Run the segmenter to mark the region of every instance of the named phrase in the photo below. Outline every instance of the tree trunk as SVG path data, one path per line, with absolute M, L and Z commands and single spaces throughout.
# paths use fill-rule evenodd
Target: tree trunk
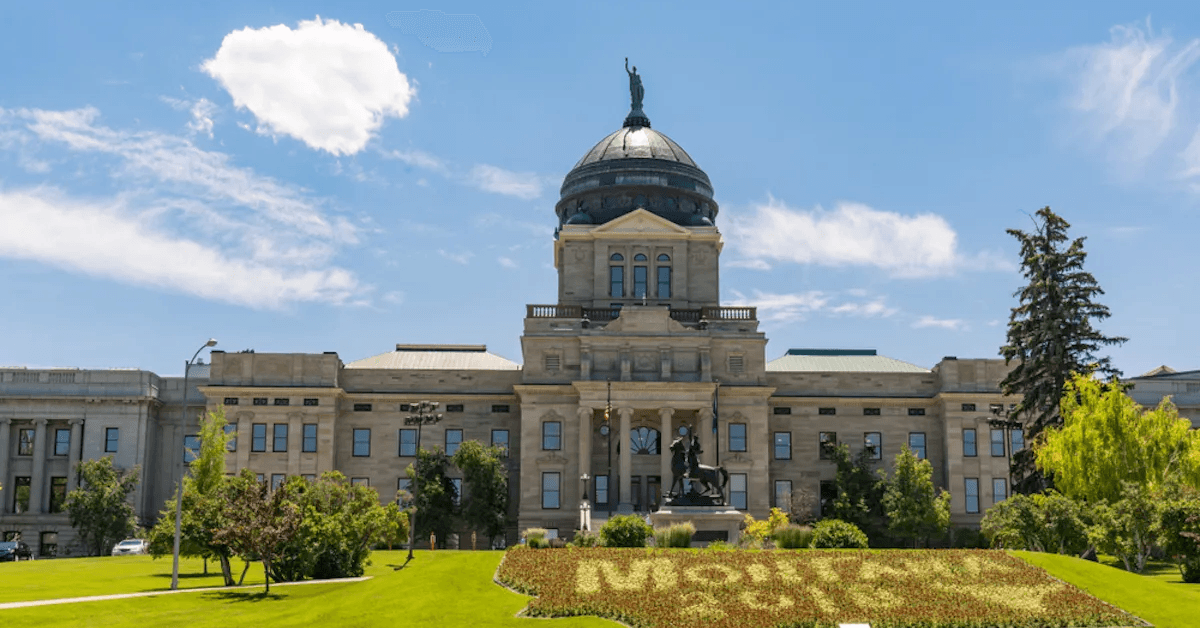
M 225 555 L 219 555 L 219 561 L 222 573 L 224 584 L 224 586 L 233 586 L 234 584 L 231 573 L 231 567 L 229 557 Z
M 265 585 L 265 593 L 269 595 L 270 569 L 269 559 L 264 558 L 262 561 L 264 569 Z
M 204 555 L 203 560 L 203 575 L 207 576 L 208 574 L 207 561 L 208 557 Z
M 244 561 L 244 568 L 242 573 L 237 584 L 240 586 L 243 584 L 246 575 L 250 567 L 251 563 L 248 561 Z

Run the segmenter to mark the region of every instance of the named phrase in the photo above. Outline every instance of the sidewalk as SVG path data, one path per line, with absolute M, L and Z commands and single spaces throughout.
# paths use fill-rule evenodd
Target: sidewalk
M 209 587 L 188 589 L 168 590 L 106 595 L 16 602 L 0 603 L 0 610 L 71 603 L 102 601 L 119 599 L 199 592 L 232 591 L 250 589 L 263 589 L 263 584 L 229 587 Z M 367 580 L 372 576 L 319 580 L 312 580 L 297 582 L 273 583 L 271 587 L 352 582 L 359 582 Z

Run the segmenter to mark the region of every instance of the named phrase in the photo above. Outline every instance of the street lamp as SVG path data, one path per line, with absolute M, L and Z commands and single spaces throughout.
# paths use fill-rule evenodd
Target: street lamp
M 404 419 L 405 425 L 416 425 L 418 430 L 416 445 L 416 460 L 414 464 L 413 505 L 409 520 L 410 529 L 408 555 L 407 560 L 411 561 L 414 557 L 413 553 L 415 542 L 415 516 L 417 508 L 417 502 L 420 490 L 419 455 L 420 451 L 421 429 L 424 424 L 435 424 L 443 418 L 443 414 L 435 414 L 440 404 L 436 402 L 422 401 L 409 405 L 413 414 Z
M 177 450 L 180 455 L 180 472 L 176 500 L 174 539 L 173 548 L 173 566 L 171 586 L 172 590 L 178 590 L 179 565 L 181 533 L 181 515 L 184 471 L 183 467 L 184 433 L 188 410 L 188 382 L 190 367 L 196 359 L 200 352 L 209 347 L 217 345 L 217 340 L 211 338 L 198 349 L 189 361 L 185 362 L 183 389 L 182 413 L 180 424 L 180 431 Z
M 588 497 L 588 483 L 590 476 L 585 473 L 580 476 L 582 487 L 580 510 L 580 529 L 590 531 L 591 525 L 591 519 L 590 514 L 591 508 Z

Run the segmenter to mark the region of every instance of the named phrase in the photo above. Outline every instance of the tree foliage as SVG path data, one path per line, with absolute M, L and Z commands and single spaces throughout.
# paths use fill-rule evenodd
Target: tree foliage
M 634 514 L 616 515 L 610 518 L 601 528 L 599 533 L 602 545 L 606 547 L 642 547 L 646 546 L 648 539 L 653 536 L 653 528 L 641 516 Z
M 854 524 L 836 519 L 823 519 L 815 525 L 812 532 L 811 547 L 818 549 L 866 549 L 869 545 L 867 536 Z
M 80 476 L 80 486 L 68 494 L 64 504 L 69 516 L 70 525 L 78 531 L 80 540 L 89 555 L 104 555 L 118 542 L 127 537 L 135 528 L 134 508 L 127 498 L 135 489 L 139 480 L 140 467 L 124 470 L 115 467 L 111 455 L 101 458 L 80 462 L 77 468 Z
M 872 453 L 865 447 L 856 457 L 851 458 L 848 444 L 842 443 L 829 452 L 836 465 L 835 483 L 837 488 L 837 495 L 832 504 L 832 512 L 828 514 L 833 518 L 848 522 L 867 532 L 869 537 L 880 533 L 884 526 L 883 496 L 886 486 L 886 477 L 873 470 L 870 457 Z
M 225 492 L 224 515 L 228 524 L 215 532 L 217 541 L 227 545 L 238 555 L 248 561 L 257 560 L 263 563 L 267 593 L 272 575 L 272 565 L 299 531 L 302 517 L 294 492 L 295 483 L 287 483 L 272 491 L 267 483 L 258 481 L 254 473 L 244 468 L 240 475 L 230 480 L 228 488 Z
M 1123 482 L 1120 498 L 1112 503 L 1102 502 L 1091 505 L 1096 523 L 1090 530 L 1091 539 L 1098 551 L 1120 558 L 1128 572 L 1141 573 L 1159 538 L 1161 524 L 1162 504 L 1150 488 L 1131 482 Z
M 1189 487 L 1182 487 L 1180 492 L 1163 505 L 1161 531 L 1162 546 L 1167 555 L 1178 564 L 1184 583 L 1200 583 L 1200 492 Z
M 1015 293 L 1019 304 L 1011 310 L 1006 343 L 999 351 L 1008 364 L 1016 360 L 1016 365 L 1000 384 L 1003 393 L 1022 396 L 1009 418 L 1023 421 L 1029 442 L 1035 443 L 1043 430 L 1061 424 L 1058 407 L 1064 386 L 1073 373 L 1095 372 L 1111 377 L 1121 373 L 1111 365 L 1111 357 L 1097 355 L 1104 346 L 1122 344 L 1127 338 L 1104 336 L 1093 325 L 1093 321 L 1102 321 L 1110 316 L 1109 309 L 1095 300 L 1104 293 L 1092 275 L 1083 268 L 1086 257 L 1082 237 L 1068 242 L 1067 230 L 1071 226 L 1047 206 L 1038 211 L 1034 230 L 1028 233 L 1017 229 L 1006 230 L 1021 244 L 1021 269 L 1028 283 Z M 1037 492 L 1047 487 L 1035 465 L 1028 449 L 1013 455 L 1014 488 L 1026 492 Z
M 896 459 L 893 475 L 887 483 L 883 498 L 884 508 L 889 520 L 888 525 L 889 531 L 898 538 L 911 540 L 914 547 L 931 536 L 943 533 L 948 530 L 950 521 L 949 509 L 950 494 L 943 490 L 936 492 L 932 480 L 932 467 L 928 460 L 919 459 L 906 444 Z
M 1074 555 L 1081 555 L 1089 548 L 1088 529 L 1091 519 L 1090 512 L 1078 502 L 1069 498 L 1054 490 L 1029 495 L 1017 494 L 990 507 L 981 521 L 981 530 L 992 547 Z
M 1194 487 L 1200 487 L 1200 433 L 1190 430 L 1190 421 L 1180 418 L 1174 405 L 1166 398 L 1153 410 L 1145 410 L 1125 394 L 1116 380 L 1106 387 L 1091 377 L 1076 375 L 1067 385 L 1061 398 L 1064 425 L 1060 428 L 1047 431 L 1043 442 L 1035 449 L 1038 468 L 1054 475 L 1056 485 L 1067 496 L 1094 504 L 1101 502 L 1116 503 L 1126 491 L 1123 486 L 1127 481 L 1151 491 L 1175 479 Z
M 407 466 L 406 473 L 415 490 L 412 505 L 415 512 L 414 520 L 416 538 L 423 539 L 432 533 L 436 535 L 438 546 L 445 549 L 448 537 L 454 526 L 454 520 L 457 514 L 456 495 L 454 484 L 446 474 L 449 458 L 439 449 L 428 450 L 421 448 L 418 452 L 416 463 Z
M 507 522 L 508 502 L 508 474 L 501 447 L 486 447 L 477 441 L 471 440 L 462 443 L 452 458 L 454 465 L 462 470 L 465 494 L 462 499 L 461 516 L 467 526 L 483 533 L 491 541 L 503 533 Z

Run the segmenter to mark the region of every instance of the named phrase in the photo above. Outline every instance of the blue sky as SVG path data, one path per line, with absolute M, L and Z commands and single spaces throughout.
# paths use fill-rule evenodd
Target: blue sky
M 210 336 L 225 350 L 337 352 L 345 362 L 388 351 L 397 343 L 477 343 L 518 362 L 524 304 L 554 302 L 553 208 L 563 176 L 594 143 L 620 126 L 629 104 L 624 57 L 640 68 L 651 123 L 683 146 L 712 179 L 721 208 L 723 302 L 757 304 L 771 359 L 794 347 L 876 348 L 883 354 L 928 367 L 944 356 L 997 357 L 1019 277 L 1016 242 L 1004 229 L 1032 227 L 1029 215 L 1048 204 L 1087 239 L 1088 263 L 1113 314 L 1100 329 L 1131 340 L 1110 353 L 1128 376 L 1156 367 L 1200 368 L 1191 258 L 1200 219 L 1200 11 L 1186 3 L 1145 3 L 1135 12 L 1120 3 L 1078 3 L 1072 8 L 969 11 L 950 3 L 914 10 L 862 3 L 811 3 L 798 7 L 547 3 L 498 8 L 493 3 L 444 6 L 354 2 L 255 4 L 217 1 L 191 8 L 159 3 L 102 10 L 91 4 L 10 5 L 0 14 L 0 365 L 146 368 L 170 376 Z M 391 25 L 387 13 L 423 9 L 479 19 L 408 13 L 409 24 L 444 30 L 442 40 Z

